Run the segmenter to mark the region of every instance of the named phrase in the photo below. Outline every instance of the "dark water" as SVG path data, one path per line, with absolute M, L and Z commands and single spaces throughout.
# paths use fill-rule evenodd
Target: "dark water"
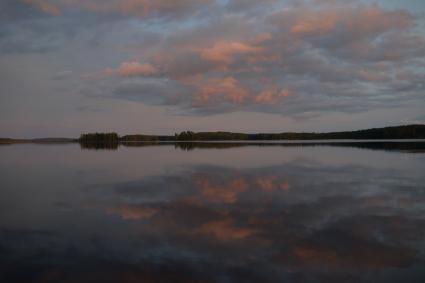
M 354 145 L 239 145 L 183 144 L 179 145 L 121 146 L 115 150 L 100 150 L 82 149 L 77 145 L 16 145 L 0 146 L 0 282 L 289 282 L 425 282 L 425 156 L 423 143 L 369 145 L 365 144 Z

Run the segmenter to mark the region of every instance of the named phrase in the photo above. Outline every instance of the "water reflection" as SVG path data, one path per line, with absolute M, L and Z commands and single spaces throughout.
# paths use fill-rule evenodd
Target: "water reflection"
M 425 175 L 401 166 L 386 167 L 351 163 L 337 165 L 330 163 L 325 155 L 312 158 L 306 153 L 302 153 L 289 162 L 251 168 L 228 166 L 224 153 L 221 165 L 191 164 L 182 160 L 180 166 L 164 167 L 160 174 L 124 178 L 117 173 L 109 179 L 104 173 L 95 171 L 106 160 L 99 160 L 96 167 L 87 170 L 97 178 L 88 181 L 82 177 L 65 192 L 56 192 L 64 180 L 31 176 L 31 187 L 24 187 L 27 193 L 15 199 L 15 204 L 2 209 L 0 237 L 0 273 L 7 282 L 283 282 L 420 282 L 425 280 Z M 26 211 L 26 207 L 43 206 L 43 217 L 34 220 Z M 8 197 L 16 186 L 16 181 L 2 182 L 1 195 Z M 41 175 L 62 174 L 60 166 L 55 166 Z M 411 161 L 416 167 L 425 165 L 423 154 L 419 154 L 419 159 Z M 48 194 L 41 200 L 37 196 L 47 190 Z M 380 152 L 382 158 L 391 153 Z M 396 158 L 404 158 L 400 152 Z M 352 156 L 347 152 L 347 161 Z M 285 151 L 274 152 L 284 155 Z
M 117 142 L 79 142 L 81 149 L 94 150 L 116 150 L 118 149 L 120 144 Z
M 263 147 L 269 147 L 273 146 L 280 147 L 307 147 L 324 146 L 347 147 L 377 150 L 393 151 L 412 152 L 416 153 L 425 152 L 425 141 L 419 141 L 355 141 L 351 140 L 343 141 L 308 141 L 270 142 L 240 142 L 236 141 L 232 142 L 153 142 L 132 142 L 110 143 L 80 143 L 80 147 L 83 149 L 90 149 L 99 150 L 103 149 L 108 150 L 118 150 L 119 146 L 132 147 L 166 146 L 173 146 L 184 151 L 189 151 L 197 149 L 227 149 L 250 146 Z

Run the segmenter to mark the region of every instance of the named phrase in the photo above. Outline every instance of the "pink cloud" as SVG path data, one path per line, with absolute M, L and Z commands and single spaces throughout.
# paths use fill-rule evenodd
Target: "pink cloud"
M 286 181 L 284 181 L 284 182 L 280 184 L 280 189 L 287 192 L 288 191 L 289 191 L 291 187 L 289 183 Z
M 158 211 L 157 209 L 152 208 L 138 207 L 127 206 L 123 206 L 119 207 L 107 208 L 107 214 L 113 214 L 118 215 L 122 218 L 126 220 L 135 220 L 146 219 L 150 218 L 155 215 Z
M 233 55 L 255 53 L 261 50 L 261 48 L 248 45 L 244 43 L 233 41 L 220 41 L 215 43 L 212 47 L 199 50 L 201 58 L 214 61 L 217 61 L 229 64 L 233 61 Z
M 258 95 L 255 97 L 255 101 L 257 102 L 264 103 L 272 103 L 276 102 L 280 99 L 286 97 L 287 97 L 291 94 L 290 93 L 288 89 L 277 90 L 279 89 L 273 88 L 272 89 L 268 89 L 264 90 Z
M 241 240 L 253 235 L 256 231 L 250 228 L 236 227 L 233 219 L 229 218 L 225 218 L 222 220 L 211 221 L 204 224 L 193 232 L 197 234 L 210 235 L 218 240 L 225 241 L 232 241 Z
M 199 7 L 213 2 L 213 0 L 181 0 L 177 1 L 161 0 L 105 0 L 101 1 L 97 0 L 59 0 L 55 1 L 57 6 L 53 6 L 48 0 L 23 0 L 24 2 L 35 6 L 47 13 L 55 15 L 59 15 L 60 13 L 59 7 L 63 9 L 79 9 L 95 13 L 127 15 L 131 16 L 144 17 L 157 12 L 160 14 L 179 14 L 193 10 L 195 7 Z
M 195 105 L 203 105 L 219 98 L 218 96 L 224 97 L 225 100 L 230 101 L 235 103 L 239 103 L 243 102 L 246 97 L 248 97 L 249 93 L 245 88 L 241 86 L 239 82 L 234 78 L 229 76 L 224 78 L 209 78 L 205 83 L 200 85 L 195 101 Z
M 366 33 L 375 33 L 380 32 L 394 28 L 395 29 L 404 29 L 410 27 L 414 25 L 414 18 L 406 11 L 387 11 L 376 5 L 370 7 L 358 10 L 353 16 L 346 20 L 346 24 L 352 32 L 356 31 Z
M 408 12 L 399 10 L 393 11 L 388 11 L 376 5 L 365 7 L 360 7 L 354 8 L 349 6 L 339 7 L 327 7 L 324 9 L 314 10 L 307 8 L 303 8 L 284 11 L 280 15 L 281 19 L 274 19 L 284 25 L 290 24 L 290 33 L 297 35 L 311 35 L 318 36 L 341 30 L 346 32 L 353 37 L 361 37 L 380 33 L 390 29 L 404 29 L 414 25 L 414 19 Z M 288 22 L 287 18 L 291 19 Z
M 292 33 L 297 34 L 322 34 L 330 31 L 334 29 L 340 19 L 339 13 L 328 11 L 315 12 L 311 11 L 305 11 L 297 18 L 290 29 Z
M 415 17 L 404 10 L 389 10 L 378 5 L 347 1 L 325 0 L 310 0 L 300 4 L 288 4 L 278 12 L 266 11 L 260 18 L 252 19 L 246 14 L 220 16 L 221 21 L 179 26 L 173 24 L 151 44 L 137 48 L 137 58 L 144 58 L 151 63 L 125 62 L 116 68 L 102 71 L 101 76 L 165 76 L 171 84 L 162 83 L 165 103 L 174 103 L 194 113 L 208 114 L 230 111 L 243 111 L 274 112 L 294 116 L 303 111 L 313 113 L 319 109 L 330 108 L 320 96 L 334 98 L 329 100 L 345 111 L 356 111 L 361 107 L 349 106 L 355 95 L 374 98 L 369 88 L 384 89 L 383 83 L 390 82 L 397 67 L 407 64 L 408 59 L 423 58 L 423 38 L 414 31 Z M 105 0 L 104 5 L 98 5 L 101 1 L 59 0 L 84 6 L 87 10 L 105 13 L 115 12 L 128 15 L 146 15 L 154 11 L 169 11 L 181 8 L 192 1 L 165 1 L 129 0 L 118 2 Z M 344 94 L 351 98 L 343 100 Z M 385 62 L 384 70 L 379 66 Z M 391 89 L 390 83 L 384 86 Z M 146 98 L 139 96 L 142 102 Z M 291 103 L 282 103 L 290 99 Z
M 23 2 L 33 6 L 42 11 L 45 13 L 55 16 L 57 16 L 61 15 L 61 13 L 60 9 L 56 6 L 52 4 L 46 0 L 23 0 Z
M 113 69 L 109 68 L 105 70 L 105 74 L 108 75 L 131 76 L 135 76 L 139 75 L 150 76 L 159 74 L 159 70 L 156 67 L 149 63 L 141 63 L 133 61 L 134 62 L 125 62 L 120 65 L 117 69 Z

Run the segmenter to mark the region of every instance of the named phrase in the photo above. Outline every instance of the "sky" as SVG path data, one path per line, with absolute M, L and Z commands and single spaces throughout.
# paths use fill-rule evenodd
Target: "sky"
M 425 0 L 179 0 L 0 0 L 0 137 L 75 137 L 84 132 L 101 131 L 114 131 L 120 134 L 171 134 L 185 130 L 200 131 L 222 130 L 239 132 L 336 131 L 425 122 Z

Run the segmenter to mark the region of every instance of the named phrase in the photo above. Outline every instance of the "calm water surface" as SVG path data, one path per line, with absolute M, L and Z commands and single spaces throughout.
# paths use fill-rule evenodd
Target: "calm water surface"
M 81 149 L 79 145 L 22 145 L 0 146 L 0 282 L 322 282 L 425 282 L 425 161 L 424 144 L 398 146 L 378 144 L 353 146 L 328 145 L 304 146 L 295 144 L 290 146 L 262 145 L 182 145 L 122 146 L 115 150 L 101 150 Z

